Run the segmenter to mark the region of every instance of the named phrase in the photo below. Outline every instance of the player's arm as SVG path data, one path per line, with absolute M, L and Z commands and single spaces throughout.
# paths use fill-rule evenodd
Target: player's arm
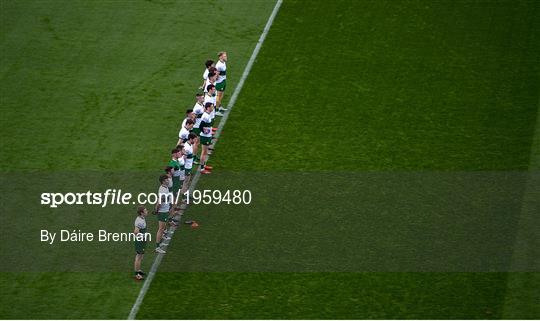
M 136 235 L 137 235 L 141 232 L 140 231 L 139 227 L 136 226 L 134 229 L 134 232 L 132 232 Z

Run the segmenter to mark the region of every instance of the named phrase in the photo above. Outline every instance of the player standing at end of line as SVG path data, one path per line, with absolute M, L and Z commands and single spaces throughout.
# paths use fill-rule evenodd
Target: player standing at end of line
M 217 71 L 218 75 L 216 82 L 217 95 L 216 104 L 217 112 L 223 113 L 228 110 L 222 107 L 222 103 L 224 92 L 226 88 L 226 74 L 227 66 L 226 68 L 227 57 L 227 53 L 224 51 L 218 53 L 218 61 L 215 67 Z
M 136 254 L 134 262 L 135 280 L 143 280 L 146 274 L 142 271 L 141 267 L 141 263 L 144 255 L 147 243 L 144 237 L 147 229 L 146 218 L 148 212 L 146 208 L 140 205 L 137 210 L 137 216 L 134 223 L 134 232 L 135 236 L 139 236 L 140 240 L 136 239 L 134 243 L 135 247 Z

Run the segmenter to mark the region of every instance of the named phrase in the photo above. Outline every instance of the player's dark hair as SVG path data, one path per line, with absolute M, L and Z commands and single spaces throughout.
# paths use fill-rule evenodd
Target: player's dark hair
M 206 89 L 208 90 L 206 91 L 209 91 L 215 87 L 215 86 L 211 84 L 209 85 L 208 85 Z
M 193 119 L 189 118 L 186 120 L 186 124 L 188 125 L 191 124 L 195 124 L 194 123 Z
M 159 181 L 161 184 L 167 180 L 168 180 L 169 177 L 166 175 L 164 174 L 159 177 Z
M 179 150 L 177 147 L 171 150 L 171 154 L 176 154 Z
M 176 150 L 177 149 L 180 151 L 182 151 L 184 146 L 183 144 L 180 144 L 176 146 Z
M 208 59 L 205 63 L 206 68 L 207 68 L 211 67 L 214 62 L 214 61 L 209 59 L 209 61 Z
M 137 215 L 141 215 L 144 211 L 146 208 L 143 206 L 139 205 L 137 209 Z
M 210 107 L 214 105 L 210 102 L 205 103 L 205 107 L 204 105 L 205 109 Z
M 186 111 L 186 115 L 192 113 L 193 111 L 193 109 L 187 109 Z
M 216 74 L 216 73 L 212 71 L 213 72 L 209 72 L 208 74 L 208 78 L 214 77 Z
M 193 139 L 197 138 L 197 135 L 194 133 L 190 133 L 188 137 L 188 139 Z
M 169 166 L 166 166 L 164 170 L 166 173 L 170 173 L 172 171 L 173 167 Z
M 194 96 L 199 97 L 205 96 L 204 95 L 204 93 L 197 92 L 199 93 L 195 93 L 197 94 Z
M 211 73 L 215 74 L 217 70 L 217 68 L 213 66 L 208 69 L 209 70 L 209 74 Z

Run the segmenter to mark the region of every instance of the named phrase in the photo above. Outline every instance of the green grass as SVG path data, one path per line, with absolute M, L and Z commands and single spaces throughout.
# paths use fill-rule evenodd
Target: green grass
M 126 318 L 135 299 L 140 285 L 135 282 L 125 282 L 131 276 L 127 273 L 86 273 L 46 272 L 36 273 L 1 273 L 0 284 L 3 290 L 0 295 L 2 319 L 87 319 L 91 317 L 98 319 L 107 319 L 114 318 L 119 319 Z
M 78 170 L 153 170 L 168 157 L 166 151 L 174 144 L 185 109 L 193 107 L 197 87 L 201 84 L 205 59 L 215 59 L 216 53 L 226 47 L 231 53 L 232 88 L 244 66 L 259 35 L 272 4 L 261 2 L 256 6 L 246 6 L 243 1 L 209 4 L 196 2 L 156 1 L 96 1 L 26 1 L 22 2 L 2 1 L 2 59 L 0 73 L 2 81 L 2 110 L 3 152 L 1 156 L 2 171 L 39 170 L 47 171 Z M 200 28 L 210 22 L 227 26 L 222 36 L 215 39 L 207 34 L 207 28 Z M 41 155 L 38 163 L 33 159 L 37 153 Z
M 39 206 L 39 194 L 44 191 L 73 189 L 77 191 L 95 190 L 119 184 L 130 190 L 155 191 L 155 179 L 167 160 L 170 147 L 176 143 L 177 132 L 185 110 L 193 106 L 196 89 L 200 84 L 204 61 L 224 49 L 230 50 L 230 75 L 237 78 L 247 61 L 273 4 L 261 2 L 256 6 L 246 6 L 243 1 L 205 3 L 166 1 L 18 1 L 1 1 L 0 57 L 2 154 L 0 152 L 2 223 L 7 230 L 2 235 L 2 249 L 0 316 L 4 318 L 121 318 L 126 318 L 141 285 L 133 282 L 130 275 L 133 252 L 131 244 L 92 244 L 72 246 L 47 247 L 39 242 L 39 229 L 80 228 L 94 230 L 103 226 L 120 231 L 132 230 L 133 209 L 124 207 L 101 209 L 81 207 L 52 210 Z M 211 36 L 206 25 L 223 24 L 226 28 L 219 39 Z M 151 252 L 144 261 L 147 270 L 154 256 Z M 155 223 L 152 219 L 149 227 L 155 232 Z M 238 79 L 232 78 L 229 85 L 233 87 Z M 60 273 L 60 271 L 79 271 L 74 273 Z M 19 204 L 28 204 L 22 210 Z
M 359 318 L 384 319 L 404 318 L 409 319 L 437 319 L 446 317 L 460 319 L 487 319 L 496 318 L 501 314 L 500 293 L 504 292 L 505 274 L 462 274 L 368 273 L 206 273 L 171 274 L 160 273 L 147 296 L 143 309 L 139 314 L 139 319 L 164 318 L 167 314 L 187 319 L 218 319 L 224 317 L 238 319 L 355 319 Z M 173 304 L 166 307 L 164 311 L 155 308 L 164 292 L 178 299 Z
M 396 208 L 373 217 L 382 206 L 367 202 L 370 186 L 354 188 L 355 181 L 366 176 L 349 174 L 350 182 L 335 186 L 339 180 L 320 173 L 331 172 L 338 176 L 361 171 L 411 171 L 436 180 L 437 171 L 458 171 L 473 183 L 476 171 L 516 171 L 528 169 L 538 106 L 540 82 L 538 25 L 540 12 L 537 2 L 412 2 L 336 1 L 308 5 L 301 1 L 285 1 L 235 107 L 212 163 L 239 176 L 221 171 L 201 182 L 200 188 L 255 187 L 261 202 L 251 207 L 192 207 L 188 216 L 202 222 L 199 231 L 188 230 L 175 236 L 175 241 L 161 268 L 165 271 L 262 271 L 267 270 L 300 271 L 312 262 L 316 270 L 330 266 L 330 271 L 381 257 L 374 270 L 388 268 L 396 248 L 403 246 L 402 260 L 411 249 L 413 261 L 422 257 L 413 253 L 441 240 L 447 251 L 434 252 L 434 257 L 449 255 L 453 249 L 465 272 L 475 260 L 484 260 L 488 251 L 465 257 L 480 242 L 504 235 L 492 257 L 511 259 L 520 213 L 520 196 L 503 196 L 507 188 L 524 193 L 524 180 L 506 186 L 500 181 L 466 196 L 470 184 L 459 185 L 459 179 L 453 181 L 445 199 L 436 182 L 424 187 L 430 202 L 442 201 L 440 207 L 406 216 Z M 533 289 L 539 285 L 538 273 L 273 273 L 187 274 L 166 272 L 157 277 L 140 311 L 139 318 L 165 318 L 171 315 L 195 318 L 538 318 Z M 184 298 L 162 310 L 156 309 L 165 288 Z M 506 212 L 501 205 L 479 205 L 477 214 L 468 212 L 483 199 L 492 204 L 502 199 L 515 203 Z M 463 218 L 452 214 L 444 210 L 464 206 Z M 508 277 L 522 278 L 523 283 L 507 283 Z M 406 190 L 402 201 L 414 200 Z M 534 263 L 530 267 L 538 267 L 538 257 L 529 257 Z M 406 179 L 397 172 L 390 180 Z M 496 209 L 501 210 L 498 222 L 494 222 Z M 494 228 L 508 228 L 499 235 Z M 450 195 L 464 196 L 452 201 Z M 321 23 L 321 17 L 334 17 Z M 464 243 L 451 243 L 463 237 Z M 517 299 L 518 305 L 506 304 Z
M 303 1 L 285 1 L 258 60 L 250 75 L 226 129 L 228 133 L 247 132 L 248 135 L 225 134 L 220 144 L 219 165 L 231 170 L 295 171 L 430 170 L 519 170 L 527 168 L 539 97 L 539 37 L 535 30 L 539 30 L 539 3 L 532 1 L 462 2 L 440 1 L 340 1 L 306 6 Z M 320 17 L 334 17 L 321 24 Z
M 529 165 L 540 91 L 540 39 L 540 7 L 536 1 L 459 2 L 445 1 L 329 1 L 313 3 L 285 0 L 213 155 L 214 175 L 202 178 L 200 188 L 253 188 L 253 206 L 193 206 L 185 216 L 202 222 L 199 230 L 180 229 L 139 312 L 138 318 L 338 318 L 461 318 L 538 318 L 540 311 L 532 304 L 537 297 L 538 273 L 486 273 L 487 267 L 513 263 L 513 242 L 519 228 L 523 172 Z M 202 62 L 221 49 L 229 50 L 229 98 L 274 3 L 141 1 L 133 2 L 1 2 L 1 134 L 2 222 L 8 232 L 1 234 L 2 260 L 0 315 L 4 318 L 126 318 L 141 285 L 130 280 L 132 244 L 45 247 L 36 241 L 40 228 L 76 227 L 131 229 L 132 209 L 124 207 L 44 209 L 37 202 L 41 190 L 102 189 L 111 184 L 133 190 L 154 191 L 154 179 L 173 145 L 184 109 L 191 106 L 202 71 Z M 430 252 L 435 262 L 461 263 L 473 273 L 450 273 L 439 267 L 433 273 L 416 270 Z M 225 25 L 220 37 L 204 35 L 210 24 Z M 391 179 L 370 182 L 366 172 L 382 172 Z M 31 194 L 29 207 L 18 209 L 25 191 Z M 402 207 L 380 204 L 392 196 Z M 143 264 L 147 270 L 155 255 L 148 253 Z M 455 187 L 458 198 L 444 197 Z M 427 182 L 423 190 L 413 182 Z M 480 172 L 478 182 L 469 172 Z M 26 232 L 36 238 L 22 240 Z M 458 203 L 463 212 L 451 210 Z

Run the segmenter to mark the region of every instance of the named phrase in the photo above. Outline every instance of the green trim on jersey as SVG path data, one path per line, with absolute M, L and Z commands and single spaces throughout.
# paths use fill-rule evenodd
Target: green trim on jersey
M 193 128 L 193 133 L 194 133 L 199 136 L 201 132 L 201 129 L 199 128 Z

